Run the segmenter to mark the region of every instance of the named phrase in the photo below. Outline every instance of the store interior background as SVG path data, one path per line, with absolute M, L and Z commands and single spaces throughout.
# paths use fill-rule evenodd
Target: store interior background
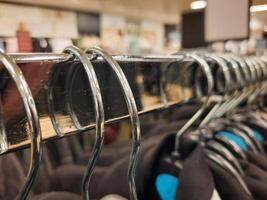
M 85 48 L 91 46 L 99 46 L 114 54 L 166 54 L 191 47 L 203 49 L 212 48 L 218 51 L 230 51 L 242 54 L 248 54 L 267 55 L 266 49 L 267 43 L 267 0 L 252 0 L 252 7 L 250 10 L 250 26 L 249 24 L 250 35 L 248 39 L 236 41 L 227 41 L 212 43 L 199 43 L 199 45 L 184 45 L 182 41 L 183 37 L 191 32 L 183 32 L 183 16 L 185 13 L 200 12 L 204 12 L 204 8 L 192 9 L 192 0 L 37 0 L 8 0 L 0 2 L 0 49 L 4 49 L 7 53 L 26 52 L 61 52 L 67 45 L 74 44 L 81 48 Z M 22 51 L 18 46 L 18 34 L 27 32 L 26 37 L 19 35 L 23 38 L 22 42 L 26 47 Z M 258 5 L 262 5 L 261 9 L 256 9 Z M 32 46 L 27 48 L 27 45 L 32 42 Z M 196 35 L 201 37 L 201 33 Z M 31 39 L 29 42 L 29 35 Z

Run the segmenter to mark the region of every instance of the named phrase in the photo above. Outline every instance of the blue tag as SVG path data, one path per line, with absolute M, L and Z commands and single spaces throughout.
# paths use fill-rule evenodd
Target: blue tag
M 226 131 L 220 131 L 218 134 L 223 137 L 233 142 L 240 147 L 240 149 L 244 150 L 248 150 L 248 146 L 244 140 L 242 139 L 244 138 L 238 137 L 240 136 L 234 134 L 234 133 Z
M 258 130 L 254 129 L 252 129 L 253 131 L 254 138 L 258 141 L 262 142 L 264 139 L 262 135 Z
M 176 192 L 178 188 L 179 183 L 179 179 L 176 177 L 170 174 L 163 173 L 163 174 L 158 175 L 156 179 L 156 188 L 161 199 L 162 200 L 175 200 Z

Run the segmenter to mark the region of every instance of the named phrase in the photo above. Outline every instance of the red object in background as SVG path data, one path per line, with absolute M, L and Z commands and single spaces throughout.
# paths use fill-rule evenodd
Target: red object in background
M 26 29 L 23 23 L 19 23 L 19 25 L 18 29 L 16 33 L 18 42 L 18 51 L 21 52 L 32 52 L 33 50 L 32 39 L 30 34 Z
M 113 125 L 109 125 L 105 127 L 104 138 L 104 143 L 107 144 L 113 143 L 117 138 L 118 134 L 119 134 L 120 124 L 111 124 Z

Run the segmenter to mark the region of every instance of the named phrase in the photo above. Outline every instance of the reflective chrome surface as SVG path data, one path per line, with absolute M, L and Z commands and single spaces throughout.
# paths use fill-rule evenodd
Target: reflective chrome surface
M 70 135 L 79 133 L 82 126 L 83 131 L 87 131 L 95 127 L 94 116 L 94 107 L 92 99 L 92 92 L 88 86 L 87 76 L 84 72 L 78 59 L 70 60 L 73 56 L 66 54 L 55 54 L 44 53 L 40 54 L 12 54 L 11 56 L 15 59 L 24 75 L 33 95 L 39 114 L 43 140 L 48 140 L 60 137 L 56 132 L 54 127 L 58 127 L 62 135 Z M 132 90 L 137 106 L 138 113 L 142 114 L 167 108 L 162 99 L 160 87 L 160 76 L 163 76 L 163 71 L 166 83 L 163 89 L 166 96 L 166 101 L 167 107 L 180 106 L 185 102 L 196 99 L 202 84 L 208 86 L 203 73 L 199 75 L 200 72 L 195 73 L 198 66 L 193 59 L 182 55 L 160 56 L 112 56 L 113 59 L 118 62 L 124 72 Z M 0 115 L 2 119 L 1 130 L 5 137 L 1 138 L 8 143 L 7 147 L 3 146 L 2 154 L 11 150 L 25 147 L 30 144 L 29 131 L 23 104 L 12 80 L 4 68 L 0 63 L 0 84 L 2 100 L 2 105 L 0 108 Z M 94 67 L 99 83 L 104 105 L 106 123 L 112 123 L 129 117 L 123 95 L 116 77 L 104 60 L 101 56 L 88 55 Z M 249 94 L 253 93 L 254 85 L 256 81 L 256 71 L 253 67 L 249 67 L 246 59 L 236 58 L 235 59 L 245 71 L 250 73 L 247 77 L 252 83 L 247 84 L 246 92 L 239 92 L 235 97 L 241 97 L 237 101 L 227 100 L 228 104 L 246 99 Z M 54 98 L 52 115 L 55 115 L 56 126 L 52 123 L 48 100 L 49 96 Z M 69 107 L 74 112 L 79 123 L 80 127 L 72 120 L 74 119 L 70 112 Z M 261 62 L 267 63 L 267 58 L 261 58 Z M 209 58 L 204 59 L 211 62 Z M 164 69 L 169 65 L 168 70 Z M 237 103 L 233 103 L 234 107 Z
M 137 191 L 135 179 L 137 163 L 139 156 L 140 149 L 141 139 L 140 120 L 139 119 L 138 112 L 134 96 L 130 86 L 126 77 L 119 64 L 110 56 L 107 53 L 100 49 L 96 48 L 88 48 L 85 52 L 92 54 L 96 54 L 102 57 L 110 66 L 114 72 L 118 80 L 121 87 L 130 117 L 131 125 L 132 148 L 130 158 L 128 170 L 129 189 L 130 193 L 130 200 L 136 200 L 138 199 L 137 195 Z
M 17 63 L 24 63 L 45 62 L 53 62 L 55 63 L 62 62 L 66 61 L 70 59 L 70 55 L 62 53 L 55 54 L 53 53 L 16 53 L 12 54 L 8 54 L 14 58 Z M 159 55 L 115 55 L 111 57 L 116 61 L 119 62 L 163 62 L 180 61 L 184 59 L 184 56 L 180 55 L 181 56 L 165 55 L 167 56 Z M 97 60 L 102 61 L 103 61 L 103 57 L 97 57 Z M 92 59 L 93 56 L 88 56 Z
M 19 192 L 16 199 L 22 200 L 26 199 L 37 174 L 41 158 L 41 131 L 40 127 L 39 118 L 34 100 L 30 89 L 26 81 L 22 72 L 12 58 L 1 52 L 0 53 L 0 61 L 3 65 L 3 66 L 11 76 L 12 80 L 15 85 L 14 89 L 18 91 L 18 98 L 21 98 L 22 102 L 22 107 L 24 107 L 29 127 L 28 135 L 25 135 L 30 142 L 31 146 L 30 164 L 26 179 Z M 10 143 L 10 141 L 3 139 L 7 136 L 2 137 L 5 132 L 2 132 L 1 136 L 2 136 L 1 142 L 5 142 Z M 2 117 L 1 127 L 5 125 L 3 123 L 6 117 Z M 3 93 L 3 100 L 5 100 L 5 93 Z M 1 151 L 8 150 L 9 146 Z M 8 146 L 3 144 L 0 146 Z M 7 137 L 8 139 L 8 134 Z
M 82 184 L 82 195 L 84 200 L 89 200 L 89 185 L 91 176 L 96 163 L 100 155 L 103 146 L 104 138 L 104 108 L 98 80 L 96 75 L 92 64 L 89 59 L 87 55 L 75 46 L 72 46 L 65 48 L 64 52 L 74 56 L 74 58 L 77 57 L 80 61 L 87 77 L 88 84 L 91 88 L 94 108 L 95 122 L 95 143 L 93 148 L 92 155 L 88 155 L 89 159 L 88 164 L 84 173 Z M 79 130 L 83 130 L 83 128 L 80 124 L 75 113 L 72 108 L 71 102 L 68 102 L 69 99 L 67 94 L 67 107 L 71 117 L 75 125 Z M 70 75 L 70 88 L 72 88 L 72 79 Z M 53 123 L 56 124 L 58 123 Z
M 69 135 L 77 133 L 81 131 L 73 121 L 73 117 L 69 111 L 68 105 L 71 101 L 71 106 L 84 131 L 89 130 L 95 127 L 94 116 L 94 108 L 92 100 L 92 93 L 88 85 L 86 74 L 82 70 L 81 64 L 76 58 L 74 61 L 70 60 L 71 55 L 59 54 L 31 54 L 21 55 L 12 55 L 19 64 L 18 64 L 30 88 L 38 109 L 43 140 L 58 138 L 60 134 L 56 134 L 55 127 L 58 127 L 62 135 Z M 185 79 L 188 80 L 180 84 L 181 73 L 183 66 L 193 64 L 186 59 L 183 61 L 179 60 L 184 56 L 155 57 L 151 56 L 145 57 L 131 56 L 113 56 L 114 60 L 119 60 L 118 62 L 122 68 L 133 92 L 139 114 L 142 114 L 164 108 L 163 104 L 160 97 L 160 86 L 158 78 L 161 74 L 162 69 L 168 63 L 173 62 L 166 75 L 167 84 L 165 90 L 169 106 L 173 106 L 196 97 L 192 82 L 194 82 L 189 72 Z M 25 112 L 18 93 L 14 84 L 2 65 L 0 65 L 0 86 L 2 93 L 2 116 L 5 120 L 2 127 L 5 127 L 6 137 L 8 144 L 6 151 L 24 147 L 31 143 L 28 137 L 29 131 Z M 87 55 L 93 58 L 92 63 L 96 72 L 103 98 L 105 112 L 106 123 L 111 123 L 129 117 L 120 87 L 116 77 L 112 72 L 109 66 L 101 58 Z M 52 114 L 48 102 L 49 97 L 53 96 L 54 101 Z M 73 85 L 71 89 L 69 87 L 69 77 L 72 77 Z M 56 125 L 52 123 L 51 118 L 54 112 Z M 72 75 L 73 68 L 77 68 L 75 74 Z

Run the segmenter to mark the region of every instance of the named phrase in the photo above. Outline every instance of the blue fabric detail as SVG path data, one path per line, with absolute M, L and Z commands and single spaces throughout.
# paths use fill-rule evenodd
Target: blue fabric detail
M 258 141 L 262 142 L 264 139 L 262 135 L 258 130 L 254 129 L 252 129 L 253 131 L 254 138 Z
M 234 133 L 227 131 L 220 131 L 218 134 L 223 137 L 233 142 L 240 147 L 241 150 L 248 150 L 248 146 L 244 140 L 242 139 L 244 138 L 238 137 L 240 136 L 234 134 Z
M 179 179 L 171 174 L 163 173 L 164 174 L 159 174 L 156 179 L 156 188 L 161 199 L 162 200 L 175 200 L 176 191 L 177 191 L 179 184 Z

